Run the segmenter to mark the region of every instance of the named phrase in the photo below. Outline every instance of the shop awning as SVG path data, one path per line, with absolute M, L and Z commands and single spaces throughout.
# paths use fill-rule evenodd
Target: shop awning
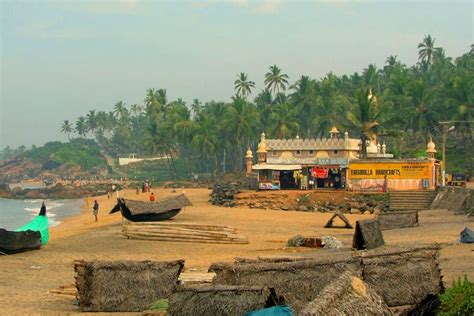
M 282 171 L 287 170 L 300 170 L 302 169 L 301 165 L 293 164 L 283 165 L 285 164 L 269 164 L 263 163 L 265 164 L 261 164 L 253 165 L 252 168 L 254 170 L 278 170 Z

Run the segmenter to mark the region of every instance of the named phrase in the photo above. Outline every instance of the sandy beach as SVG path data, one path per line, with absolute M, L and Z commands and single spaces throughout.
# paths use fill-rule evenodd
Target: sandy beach
M 185 271 L 197 271 L 206 272 L 211 263 L 219 261 L 232 261 L 236 257 L 304 255 L 315 256 L 327 250 L 306 248 L 288 248 L 285 241 L 298 234 L 309 236 L 334 236 L 341 240 L 346 248 L 351 246 L 353 229 L 323 229 L 324 225 L 332 214 L 265 210 L 258 210 L 240 207 L 236 208 L 225 208 L 212 206 L 207 203 L 210 191 L 206 189 L 186 189 L 185 193 L 195 205 L 186 208 L 172 221 L 176 222 L 222 225 L 236 228 L 240 234 L 247 236 L 250 242 L 245 245 L 183 243 L 126 239 L 121 233 L 121 213 L 107 215 L 115 202 L 115 198 L 100 197 L 96 198 L 100 204 L 99 221 L 95 223 L 91 209 L 84 209 L 80 215 L 68 218 L 58 226 L 50 230 L 51 240 L 43 249 L 7 256 L 0 256 L 0 315 L 41 314 L 71 314 L 80 312 L 73 297 L 51 293 L 51 290 L 74 283 L 73 261 L 79 259 L 130 260 L 162 260 L 185 259 Z M 384 236 L 387 245 L 426 244 L 436 242 L 442 244 L 441 265 L 444 281 L 448 285 L 455 279 L 466 274 L 472 281 L 474 277 L 474 245 L 459 244 L 459 232 L 466 226 L 474 227 L 473 220 L 445 210 L 420 211 L 420 227 L 385 231 Z M 182 188 L 173 193 L 168 189 L 157 189 L 153 190 L 158 199 L 182 193 Z M 144 200 L 149 197 L 144 194 L 136 195 L 134 190 L 121 191 L 121 197 Z M 374 215 L 347 215 L 352 224 L 359 219 L 370 218 Z

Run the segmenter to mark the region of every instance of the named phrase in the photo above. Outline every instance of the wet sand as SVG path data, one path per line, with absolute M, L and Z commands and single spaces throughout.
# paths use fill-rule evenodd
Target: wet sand
M 205 272 L 211 263 L 219 261 L 231 261 L 236 257 L 307 255 L 315 256 L 327 250 L 304 248 L 288 248 L 284 245 L 288 239 L 299 234 L 307 236 L 334 236 L 341 240 L 346 248 L 351 246 L 353 229 L 324 229 L 323 227 L 332 214 L 328 213 L 313 213 L 285 211 L 259 210 L 244 208 L 225 208 L 212 206 L 207 203 L 210 191 L 206 189 L 186 189 L 186 193 L 194 205 L 183 210 L 173 221 L 178 222 L 224 225 L 237 228 L 238 232 L 248 237 L 250 242 L 246 245 L 185 243 L 126 239 L 121 233 L 121 217 L 119 213 L 108 215 L 116 199 L 105 196 L 97 198 L 100 204 L 99 222 L 95 223 L 91 209 L 86 209 L 79 215 L 67 219 L 60 225 L 50 230 L 51 240 L 43 249 L 9 256 L 0 256 L 0 314 L 16 315 L 33 314 L 68 314 L 80 312 L 73 297 L 49 293 L 50 290 L 74 283 L 73 261 L 78 259 L 130 260 L 162 260 L 185 259 L 185 271 L 200 271 Z M 466 226 L 474 227 L 473 219 L 444 210 L 420 211 L 420 227 L 385 231 L 384 238 L 388 245 L 438 242 L 443 244 L 441 255 L 441 264 L 444 281 L 449 285 L 455 278 L 467 274 L 470 279 L 474 281 L 474 245 L 458 244 L 459 232 Z M 182 190 L 172 194 L 168 188 L 153 190 L 158 199 L 179 194 Z M 133 190 L 121 192 L 122 197 L 145 200 L 149 196 L 144 194 L 136 195 Z M 347 215 L 352 224 L 359 219 L 370 218 L 374 215 Z

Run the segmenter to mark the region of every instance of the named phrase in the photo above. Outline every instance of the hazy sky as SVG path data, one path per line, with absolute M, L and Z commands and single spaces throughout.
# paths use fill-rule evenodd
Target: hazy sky
M 109 111 L 116 101 L 122 100 L 128 104 L 142 103 L 146 88 L 166 88 L 170 98 L 181 97 L 189 103 L 194 97 L 206 102 L 213 99 L 227 101 L 233 93 L 233 83 L 238 72 L 246 72 L 257 85 L 258 90 L 262 89 L 264 75 L 270 65 L 277 64 L 294 81 L 303 74 L 318 79 L 331 71 L 339 75 L 359 72 L 370 63 L 383 66 L 388 55 L 397 55 L 402 62 L 411 65 L 417 61 L 417 45 L 427 33 L 436 38 L 435 44 L 444 47 L 448 56 L 457 57 L 468 51 L 473 40 L 473 1 L 352 1 L 346 0 L 302 1 L 205 0 L 199 1 L 153 1 L 139 0 L 117 1 L 1 1 L 0 147 L 37 144 L 41 145 L 50 140 L 65 140 L 58 130 L 64 119 L 74 120 L 92 109 Z

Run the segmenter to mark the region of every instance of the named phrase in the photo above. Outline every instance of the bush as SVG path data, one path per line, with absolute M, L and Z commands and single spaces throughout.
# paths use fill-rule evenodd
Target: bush
M 441 304 L 438 314 L 444 316 L 451 315 L 455 316 L 474 315 L 474 284 L 467 279 L 466 275 L 463 280 L 459 279 L 453 282 L 453 286 L 449 289 L 439 296 Z

